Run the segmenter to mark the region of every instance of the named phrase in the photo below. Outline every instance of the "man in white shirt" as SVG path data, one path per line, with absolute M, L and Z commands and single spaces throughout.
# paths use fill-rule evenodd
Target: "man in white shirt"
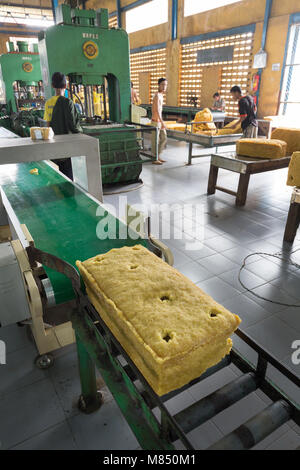
M 163 99 L 166 92 L 168 83 L 165 78 L 160 78 L 158 81 L 158 85 L 159 87 L 158 92 L 154 95 L 152 107 L 152 119 L 151 126 L 159 128 L 158 135 L 158 160 L 151 162 L 157 165 L 161 165 L 166 161 L 159 157 L 165 148 L 167 143 L 167 136 L 166 127 L 163 120 L 162 116 L 163 106 Z M 152 136 L 152 154 L 156 154 L 156 135 L 153 131 Z
M 224 112 L 225 110 L 225 102 L 223 98 L 222 99 L 220 95 L 217 91 L 213 96 L 214 100 L 214 104 L 213 105 L 212 110 L 217 111 Z

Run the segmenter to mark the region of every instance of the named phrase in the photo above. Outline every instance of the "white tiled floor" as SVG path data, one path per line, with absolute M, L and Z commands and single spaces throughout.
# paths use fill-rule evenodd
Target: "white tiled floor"
M 146 163 L 142 175 L 144 185 L 141 189 L 127 194 L 129 204 L 145 204 L 149 209 L 152 204 L 167 203 L 201 204 L 202 216 L 196 223 L 204 229 L 195 232 L 195 214 L 190 209 L 186 214 L 182 229 L 190 236 L 185 240 L 165 240 L 175 255 L 175 266 L 204 290 L 242 318 L 241 328 L 263 347 L 299 375 L 300 367 L 291 363 L 292 342 L 300 339 L 300 308 L 282 306 L 259 299 L 240 285 L 237 278 L 240 266 L 245 256 L 255 252 L 275 253 L 284 250 L 285 256 L 289 257 L 289 246 L 282 243 L 283 235 L 292 189 L 285 186 L 287 170 L 253 176 L 250 182 L 248 200 L 244 208 L 235 208 L 233 196 L 222 193 L 207 197 L 206 192 L 210 158 L 197 159 L 191 167 L 185 166 L 187 158 L 187 144 L 170 141 L 165 156 L 168 161 L 162 168 Z M 0 449 L 136 449 L 139 445 L 109 392 L 104 387 L 105 403 L 98 413 L 88 416 L 80 414 L 76 405 L 80 390 L 75 345 L 57 352 L 54 367 L 47 371 L 38 371 L 33 364 L 36 352 L 23 327 L 11 326 L 0 330 L 0 338 L 6 341 L 8 354 L 6 366 L 0 366 Z M 300 304 L 300 270 L 274 258 L 260 255 L 249 259 L 242 275 L 243 282 L 261 296 L 278 300 L 279 302 Z M 258 390 L 190 433 L 189 437 L 197 449 L 206 448 L 265 407 L 269 400 Z M 240 373 L 233 365 L 195 385 L 165 404 L 174 414 L 234 379 Z M 259 449 L 293 449 L 300 445 L 299 428 L 290 421 L 255 447 Z M 300 402 L 300 391 L 271 366 L 267 374 L 281 388 L 296 401 Z M 250 360 L 256 362 L 256 355 L 235 335 L 234 347 Z M 220 170 L 220 184 L 236 189 L 237 175 Z M 181 234 L 181 221 L 177 210 L 171 224 L 174 233 Z M 186 243 L 196 242 L 195 237 L 202 242 L 196 250 L 186 250 Z M 118 206 L 118 196 L 106 196 L 105 202 Z M 292 249 L 300 248 L 300 231 Z M 290 258 L 300 263 L 300 251 Z M 166 207 L 161 216 L 161 220 L 167 220 Z

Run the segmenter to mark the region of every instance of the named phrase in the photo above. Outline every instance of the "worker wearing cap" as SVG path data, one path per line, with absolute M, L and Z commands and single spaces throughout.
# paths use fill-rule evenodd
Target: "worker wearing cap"
M 44 119 L 53 130 L 55 135 L 61 135 L 73 133 L 78 133 L 82 131 L 80 124 L 80 117 L 75 105 L 71 99 L 65 97 L 66 83 L 66 76 L 59 72 L 55 72 L 52 77 L 52 86 L 55 91 L 55 96 L 46 101 L 44 115 Z M 73 178 L 72 165 L 70 157 L 66 159 L 58 159 L 54 161 L 58 166 L 60 171 L 72 180 Z
M 231 90 L 231 94 L 234 100 L 238 101 L 239 105 L 240 118 L 238 123 L 235 123 L 235 127 L 240 124 L 243 130 L 243 136 L 246 138 L 255 138 L 257 135 L 257 128 L 258 124 L 256 118 L 256 106 L 253 98 L 249 95 L 242 96 L 241 88 L 235 85 Z

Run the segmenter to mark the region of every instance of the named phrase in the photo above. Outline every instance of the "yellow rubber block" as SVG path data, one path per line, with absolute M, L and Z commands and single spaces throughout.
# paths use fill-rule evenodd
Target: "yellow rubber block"
M 224 126 L 224 128 L 218 130 L 218 135 L 239 134 L 240 134 L 243 132 L 240 124 L 237 123 L 239 123 L 239 119 L 237 119 L 233 121 Z
M 285 141 L 287 144 L 287 155 L 290 156 L 295 152 L 300 151 L 300 129 L 286 128 L 280 128 L 282 127 L 275 129 L 272 133 L 271 138 L 273 139 L 277 139 Z
M 242 139 L 237 142 L 236 146 L 236 150 L 237 154 L 243 156 L 247 156 L 256 158 L 273 159 L 281 158 L 286 156 L 286 152 L 287 146 L 286 142 L 280 140 L 268 139 Z
M 236 133 L 234 129 L 222 128 L 224 129 L 218 129 L 217 135 L 227 135 L 234 134 Z
M 213 131 L 214 130 L 208 131 L 210 130 L 204 131 L 206 130 L 200 130 L 194 129 L 194 133 L 196 134 L 203 135 L 207 135 L 212 136 L 217 135 L 217 130 Z
M 205 108 L 196 114 L 195 118 L 195 122 L 213 122 L 213 117 L 212 113 L 209 108 Z
M 86 285 L 89 298 L 105 322 L 157 394 L 162 395 L 181 387 L 198 377 L 207 369 L 218 363 L 230 351 L 232 344 L 230 337 L 240 324 L 240 319 L 215 301 L 187 278 L 142 246 L 115 249 L 86 261 L 76 263 Z
M 294 152 L 292 156 L 291 161 L 289 167 L 287 185 L 295 187 L 300 187 L 300 152 Z

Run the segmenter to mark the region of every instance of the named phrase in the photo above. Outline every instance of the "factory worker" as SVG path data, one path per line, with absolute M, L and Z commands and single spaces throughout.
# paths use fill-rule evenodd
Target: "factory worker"
M 165 78 L 158 79 L 158 92 L 154 95 L 152 107 L 152 120 L 151 125 L 159 129 L 158 136 L 158 160 L 151 162 L 157 165 L 161 165 L 166 161 L 160 158 L 161 152 L 165 149 L 167 142 L 167 136 L 166 127 L 162 117 L 163 105 L 163 99 L 166 92 L 168 83 Z M 156 133 L 152 132 L 152 154 L 156 154 Z
M 240 118 L 238 122 L 234 124 L 234 128 L 240 124 L 242 128 L 244 138 L 254 138 L 257 136 L 258 124 L 256 118 L 256 106 L 253 98 L 249 95 L 242 96 L 241 88 L 238 86 L 234 86 L 231 90 L 231 94 L 234 100 L 238 101 Z M 228 128 L 233 127 L 231 126 L 227 126 Z
M 66 83 L 66 76 L 59 72 L 55 72 L 52 77 L 52 86 L 55 91 L 55 95 L 46 101 L 45 108 L 44 119 L 53 130 L 55 135 L 61 135 L 73 133 L 78 133 L 82 131 L 80 124 L 80 117 L 75 105 L 71 99 L 65 97 Z M 54 162 L 59 166 L 59 170 L 72 180 L 73 178 L 71 159 L 59 159 Z
M 224 112 L 225 110 L 225 102 L 223 98 L 221 98 L 220 94 L 217 92 L 213 95 L 214 101 L 212 109 L 213 111 L 217 111 Z
M 140 101 L 136 91 L 134 88 L 133 82 L 131 82 L 131 103 L 135 105 L 139 105 L 140 103 Z

